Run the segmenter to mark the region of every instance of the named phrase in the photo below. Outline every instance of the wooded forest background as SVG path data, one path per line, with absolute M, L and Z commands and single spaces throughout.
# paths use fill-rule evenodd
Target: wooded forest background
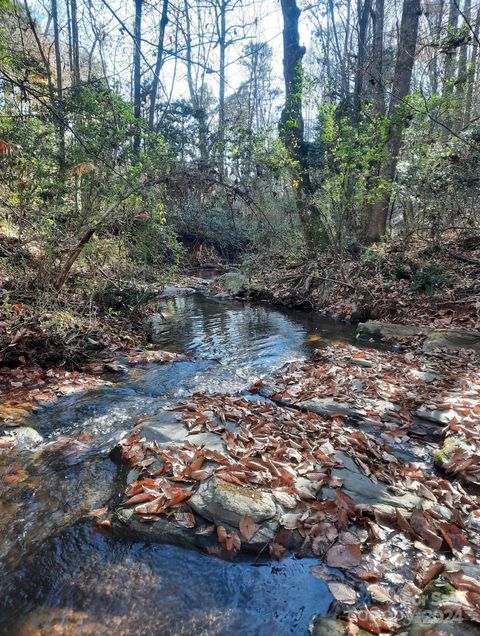
M 136 276 L 150 277 L 153 272 L 169 273 L 189 249 L 201 260 L 239 259 L 260 254 L 305 254 L 309 259 L 325 250 L 351 254 L 386 236 L 425 237 L 438 242 L 450 229 L 472 232 L 479 224 L 480 91 L 479 86 L 480 7 L 469 0 L 356 0 L 324 0 L 303 5 L 293 0 L 281 0 L 279 7 L 249 0 L 175 0 L 122 2 L 117 0 L 1 0 L 0 61 L 0 208 L 3 230 L 41 257 L 27 284 L 60 291 L 75 265 L 119 280 L 135 265 Z M 277 17 L 284 39 L 262 36 Z

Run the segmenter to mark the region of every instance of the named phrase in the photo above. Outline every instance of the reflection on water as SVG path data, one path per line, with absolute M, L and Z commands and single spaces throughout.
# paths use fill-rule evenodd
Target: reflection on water
M 114 541 L 84 526 L 79 526 L 48 542 L 18 571 L 10 585 L 22 599 L 23 616 L 4 623 L 5 633 L 17 636 L 59 633 L 86 635 L 115 634 L 119 635 L 218 634 L 305 634 L 312 614 L 326 611 L 330 599 L 323 582 L 313 577 L 308 570 L 313 560 L 288 559 L 279 564 L 266 563 L 254 565 L 244 562 L 230 563 L 196 552 L 163 545 L 158 546 Z M 56 632 L 52 626 L 62 622 L 65 632 Z M 10 604 L 18 607 L 18 598 L 10 594 Z
M 253 375 L 266 372 L 288 361 L 311 355 L 314 349 L 333 341 L 355 341 L 355 331 L 351 325 L 324 319 L 312 313 L 273 309 L 267 305 L 234 303 L 197 296 L 167 299 L 160 309 L 166 318 L 155 321 L 154 340 L 162 348 L 176 352 L 187 352 L 205 359 L 214 359 L 224 367 L 223 372 L 225 377 L 225 367 L 241 372 L 244 378 L 251 380 Z
M 115 633 L 120 635 L 161 634 L 306 634 L 311 615 L 325 612 L 331 598 L 323 583 L 309 574 L 310 561 L 289 559 L 279 564 L 226 563 L 212 557 L 171 546 L 149 546 L 139 543 L 115 541 L 100 534 L 87 512 L 110 502 L 115 495 L 117 469 L 108 458 L 108 452 L 139 418 L 156 415 L 167 402 L 197 391 L 230 391 L 246 389 L 253 379 L 290 360 L 305 357 L 325 341 L 354 340 L 351 326 L 332 323 L 309 314 L 277 310 L 265 306 L 222 302 L 195 296 L 165 300 L 161 308 L 165 318 L 156 325 L 156 341 L 160 348 L 193 354 L 194 360 L 132 369 L 127 379 L 116 385 L 69 397 L 32 415 L 29 423 L 51 442 L 64 435 L 74 439 L 60 448 L 35 453 L 12 453 L 0 457 L 0 562 L 0 633 L 23 636 L 59 634 L 83 635 Z

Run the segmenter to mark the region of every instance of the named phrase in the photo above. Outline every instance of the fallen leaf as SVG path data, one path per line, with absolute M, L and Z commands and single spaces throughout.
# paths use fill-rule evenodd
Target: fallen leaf
M 173 515 L 176 522 L 179 526 L 187 528 L 193 528 L 195 525 L 195 517 L 192 513 L 188 512 L 177 512 Z
M 392 600 L 390 596 L 388 588 L 385 587 L 379 584 L 372 584 L 366 587 L 371 595 L 373 600 L 382 603 L 391 602 Z
M 429 521 L 425 513 L 418 509 L 414 509 L 409 520 L 410 525 L 414 532 L 421 537 L 426 544 L 428 546 L 434 550 L 439 551 L 443 542 L 441 537 L 436 534 Z
M 260 527 L 260 525 L 255 523 L 251 516 L 245 515 L 240 519 L 239 526 L 240 531 L 247 541 L 250 541 L 256 533 Z
M 108 507 L 107 505 L 100 508 L 96 509 L 93 510 L 88 513 L 88 516 L 95 517 L 99 517 L 107 513 L 108 511 Z
M 449 546 L 452 552 L 456 557 L 474 564 L 476 561 L 472 545 L 468 541 L 459 527 L 453 524 L 447 523 L 439 523 L 439 529 L 442 535 Z
M 337 601 L 342 602 L 348 604 L 354 604 L 357 600 L 357 594 L 355 590 L 351 587 L 343 583 L 335 582 L 327 582 L 327 585 L 331 593 Z
M 337 543 L 329 549 L 326 555 L 326 562 L 330 567 L 347 568 L 353 567 L 359 565 L 362 557 L 360 546 L 357 544 L 347 544 L 345 545 Z

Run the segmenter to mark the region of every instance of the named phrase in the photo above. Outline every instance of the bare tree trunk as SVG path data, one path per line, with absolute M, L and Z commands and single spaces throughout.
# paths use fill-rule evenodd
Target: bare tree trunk
M 293 176 L 296 205 L 308 252 L 312 254 L 315 250 L 317 233 L 318 211 L 312 201 L 313 190 L 309 172 L 307 145 L 304 138 L 304 124 L 302 112 L 303 74 L 302 62 L 306 51 L 305 47 L 300 45 L 298 24 L 301 12 L 297 5 L 295 0 L 281 0 L 281 5 L 284 25 L 283 30 L 283 49 L 284 53 L 283 64 L 285 87 L 285 102 L 280 121 L 280 135 L 291 157 L 296 165 Z
M 375 0 L 375 6 L 373 18 L 373 32 L 372 55 L 372 81 L 374 82 L 373 91 L 373 100 L 376 113 L 382 117 L 385 113 L 385 96 L 383 70 L 384 46 L 384 0 Z
M 58 291 L 60 291 L 66 281 L 72 267 L 86 246 L 97 230 L 101 228 L 103 224 L 110 220 L 115 209 L 132 194 L 135 190 L 131 190 L 126 192 L 121 199 L 116 201 L 108 207 L 99 220 L 93 225 L 89 226 L 75 246 L 70 251 L 65 262 L 61 268 L 53 287 Z
M 357 5 L 359 28 L 358 43 L 357 64 L 355 76 L 354 97 L 354 111 L 356 119 L 360 118 L 365 69 L 365 65 L 367 57 L 366 43 L 367 39 L 368 23 L 372 4 L 371 0 L 364 0 L 363 5 L 361 0 L 357 0 Z
M 72 70 L 73 78 L 73 88 L 78 89 L 81 83 L 80 64 L 79 42 L 78 27 L 77 0 L 70 0 L 71 28 L 72 50 L 72 58 L 73 66 Z
M 472 108 L 474 93 L 475 80 L 477 72 L 477 67 L 479 56 L 479 46 L 473 46 L 471 57 L 468 67 L 467 76 L 467 89 L 465 99 L 464 113 L 463 126 L 466 127 L 470 124 L 472 117 Z M 478 42 L 480 31 L 480 6 L 478 7 L 474 30 L 474 39 Z
M 429 30 L 429 35 L 432 42 L 436 47 L 439 44 L 441 35 L 445 0 L 440 0 L 439 7 L 437 11 L 431 19 L 429 11 L 426 13 L 426 17 Z M 431 91 L 432 95 L 438 93 L 439 89 L 439 72 L 438 55 L 435 53 L 429 65 L 429 75 Z
M 96 227 L 90 227 L 84 234 L 76 246 L 71 250 L 65 263 L 61 269 L 54 286 L 57 291 L 60 291 L 64 284 L 73 265 L 80 255 L 84 247 L 90 240 L 96 231 Z
M 444 73 L 444 95 L 450 95 L 453 91 L 453 84 L 456 68 L 456 57 L 457 49 L 453 47 L 446 55 Z M 450 0 L 448 22 L 448 27 L 452 30 L 457 29 L 458 25 L 459 11 L 458 0 Z
M 133 145 L 134 152 L 137 156 L 140 148 L 141 140 L 140 124 L 141 116 L 141 42 L 142 16 L 143 0 L 135 0 L 134 36 L 134 49 L 133 54 L 134 76 L 133 97 L 134 107 L 134 115 L 136 123 Z
M 459 100 L 463 100 L 465 93 L 467 77 L 467 67 L 468 47 L 465 43 L 460 49 L 458 67 L 458 74 L 457 93 Z M 470 23 L 471 19 L 471 0 L 465 0 L 464 4 L 463 13 L 467 22 Z
M 168 0 L 163 0 L 161 17 L 159 27 L 159 37 L 158 41 L 156 61 L 150 94 L 150 103 L 148 121 L 149 130 L 153 130 L 154 126 L 155 113 L 156 103 L 160 78 L 159 77 L 163 63 L 164 47 L 165 32 L 168 21 Z
M 380 176 L 385 185 L 380 197 L 374 204 L 367 223 L 367 239 L 373 242 L 385 234 L 391 193 L 391 186 L 395 176 L 398 158 L 401 146 L 402 135 L 405 124 L 405 117 L 401 110 L 405 98 L 409 94 L 416 47 L 420 10 L 420 0 L 404 0 L 399 40 L 393 81 L 392 92 L 388 113 L 390 124 L 389 135 L 385 150 L 385 157 L 381 165 Z
M 57 111 L 63 112 L 63 90 L 62 67 L 62 62 L 60 46 L 58 12 L 57 0 L 51 0 L 51 6 L 54 34 L 55 61 L 56 79 L 56 84 L 58 103 Z M 59 167 L 60 175 L 64 173 L 66 161 L 65 136 L 65 128 L 62 121 L 59 121 L 58 125 L 59 157 Z
M 226 54 L 226 18 L 227 0 L 221 0 L 220 6 L 219 41 L 220 58 L 219 67 L 219 103 L 218 126 L 218 139 L 219 151 L 218 170 L 221 177 L 224 175 L 225 165 L 225 92 L 226 78 L 225 74 Z
M 200 158 L 202 162 L 208 162 L 208 157 L 207 138 L 208 134 L 207 117 L 203 100 L 203 81 L 199 92 L 195 84 L 193 76 L 192 44 L 191 35 L 191 28 L 190 9 L 188 0 L 184 0 L 185 31 L 187 78 L 188 87 L 193 110 L 192 115 L 197 122 L 198 126 L 198 147 L 200 154 Z

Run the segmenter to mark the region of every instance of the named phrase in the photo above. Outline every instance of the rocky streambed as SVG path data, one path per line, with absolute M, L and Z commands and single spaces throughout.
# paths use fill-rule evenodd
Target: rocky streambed
M 479 497 L 478 414 L 480 410 L 480 381 L 476 351 L 423 347 L 423 340 L 402 341 L 401 352 L 360 346 L 351 327 L 317 321 L 310 315 L 190 296 L 166 298 L 155 336 L 158 345 L 194 358 L 159 356 L 156 364 L 146 357 L 135 368 L 120 359 L 126 370 L 115 382 L 67 399 L 26 419 L 28 426 L 46 437 L 47 453 L 41 444 L 27 459 L 28 447 L 5 450 L 2 462 L 7 505 L 24 537 L 21 548 L 5 550 L 3 633 L 25 633 L 41 624 L 47 632 L 59 623 L 78 633 L 106 633 L 113 616 L 122 616 L 124 633 L 152 633 L 153 617 L 161 607 L 165 614 L 163 633 L 307 633 L 359 633 L 475 633 L 479 612 Z M 168 584 L 182 616 L 155 594 L 166 565 L 161 555 L 168 559 Z M 32 570 L 56 575 L 61 584 L 45 583 L 35 595 L 27 582 Z M 113 571 L 123 583 L 140 602 L 117 597 Z M 93 575 L 104 598 L 103 617 L 94 589 L 86 588 Z M 81 573 L 83 555 L 87 555 L 90 579 Z M 23 598 L 20 618 L 13 599 Z M 94 493 L 100 478 L 107 489 Z M 198 605 L 211 608 L 199 618 Z M 270 597 L 261 594 L 260 587 L 273 591 Z M 22 507 L 30 496 L 34 507 Z M 48 495 L 48 479 L 56 499 Z M 298 594 L 287 592 L 299 584 Z M 43 502 L 34 500 L 44 490 Z M 67 581 L 79 580 L 74 589 Z
M 354 625 L 379 633 L 408 629 L 411 633 L 444 633 L 451 622 L 451 630 L 476 630 L 468 621 L 477 621 L 479 585 L 470 580 L 480 551 L 478 489 L 479 484 L 478 413 L 480 409 L 480 379 L 475 350 L 458 348 L 458 334 L 451 343 L 444 332 L 440 348 L 418 343 L 405 344 L 403 353 L 363 349 L 350 345 L 327 347 L 318 352 L 313 361 L 291 362 L 270 377 L 259 379 L 246 395 L 194 395 L 183 403 L 167 406 L 159 421 L 142 423 L 123 440 L 117 450 L 120 461 L 129 466 L 124 499 L 115 514 L 119 530 L 144 538 L 198 547 L 224 558 L 233 558 L 239 552 L 268 553 L 276 560 L 292 551 L 303 556 L 318 556 L 323 564 L 317 571 L 336 599 L 336 613 L 345 621 L 335 627 L 343 631 Z M 434 594 L 435 608 L 425 594 L 426 585 L 441 586 L 442 582 L 449 588 L 441 600 Z M 318 619 L 316 632 L 331 624 Z

